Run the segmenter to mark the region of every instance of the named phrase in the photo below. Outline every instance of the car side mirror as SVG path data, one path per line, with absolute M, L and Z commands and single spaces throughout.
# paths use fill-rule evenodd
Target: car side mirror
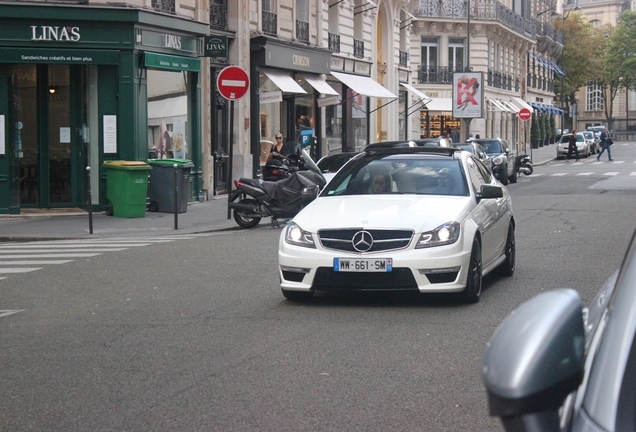
M 558 411 L 568 394 L 577 389 L 583 379 L 585 338 L 582 301 L 578 293 L 571 289 L 560 289 L 540 294 L 524 303 L 501 323 L 489 342 L 484 356 L 482 373 L 487 391 L 490 414 L 500 417 L 507 431 L 560 431 Z
M 501 187 L 495 185 L 483 184 L 480 189 L 480 194 L 479 199 L 494 199 L 503 197 L 503 191 Z

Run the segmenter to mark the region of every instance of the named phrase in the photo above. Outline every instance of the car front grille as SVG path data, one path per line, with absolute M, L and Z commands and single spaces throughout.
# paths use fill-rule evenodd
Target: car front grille
M 333 290 L 343 291 L 348 290 L 418 290 L 416 282 L 410 269 L 406 268 L 393 268 L 391 272 L 372 272 L 368 273 L 358 272 L 335 272 L 331 267 L 321 267 L 317 269 L 313 284 L 313 289 L 326 291 Z
M 361 231 L 367 231 L 373 238 L 373 243 L 372 248 L 363 252 L 373 252 L 403 249 L 408 247 L 414 232 L 410 230 L 373 230 L 375 229 L 366 230 L 359 228 L 354 229 L 320 230 L 318 234 L 321 243 L 324 248 L 349 252 L 361 253 L 353 247 L 353 237 Z

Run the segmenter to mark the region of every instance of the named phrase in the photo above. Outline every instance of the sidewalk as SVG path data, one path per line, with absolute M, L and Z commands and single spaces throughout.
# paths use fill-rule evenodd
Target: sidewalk
M 215 231 L 240 229 L 232 219 L 227 219 L 227 195 L 220 195 L 209 201 L 189 204 L 186 213 L 178 213 L 177 224 L 178 229 L 174 230 L 175 222 L 173 213 L 146 212 L 144 218 L 123 218 L 108 216 L 102 212 L 93 214 L 93 234 L 90 233 L 88 212 L 77 209 L 69 211 L 69 209 L 24 211 L 19 215 L 0 215 L 0 242 L 62 239 L 131 237 L 136 236 L 167 236 L 172 235 L 202 233 Z M 533 165 L 542 165 L 554 159 L 556 153 L 555 144 L 532 150 Z M 264 226 L 271 220 L 268 218 L 260 224 Z

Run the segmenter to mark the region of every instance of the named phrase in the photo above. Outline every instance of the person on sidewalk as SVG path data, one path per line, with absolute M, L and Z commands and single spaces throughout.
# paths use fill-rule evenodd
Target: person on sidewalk
M 610 145 L 612 143 L 609 132 L 607 128 L 605 128 L 601 134 L 600 137 L 602 150 L 601 151 L 597 156 L 597 161 L 600 161 L 600 157 L 606 149 L 607 150 L 608 158 L 609 161 L 614 161 L 611 157 Z
M 576 159 L 577 163 L 580 160 L 577 145 L 577 131 L 578 130 L 574 129 L 569 139 L 568 151 L 564 161 L 568 162 L 570 157 L 573 152 L 576 154 Z

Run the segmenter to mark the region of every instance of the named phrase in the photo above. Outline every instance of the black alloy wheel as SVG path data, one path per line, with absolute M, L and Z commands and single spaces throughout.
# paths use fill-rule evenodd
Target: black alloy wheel
M 473 241 L 469 263 L 465 290 L 460 293 L 461 300 L 468 303 L 476 303 L 479 301 L 482 287 L 482 265 L 481 246 L 478 238 L 476 236 Z
M 510 222 L 504 251 L 506 259 L 500 266 L 500 273 L 505 276 L 512 276 L 514 272 L 515 268 L 516 252 L 516 246 L 514 228 L 514 224 Z

